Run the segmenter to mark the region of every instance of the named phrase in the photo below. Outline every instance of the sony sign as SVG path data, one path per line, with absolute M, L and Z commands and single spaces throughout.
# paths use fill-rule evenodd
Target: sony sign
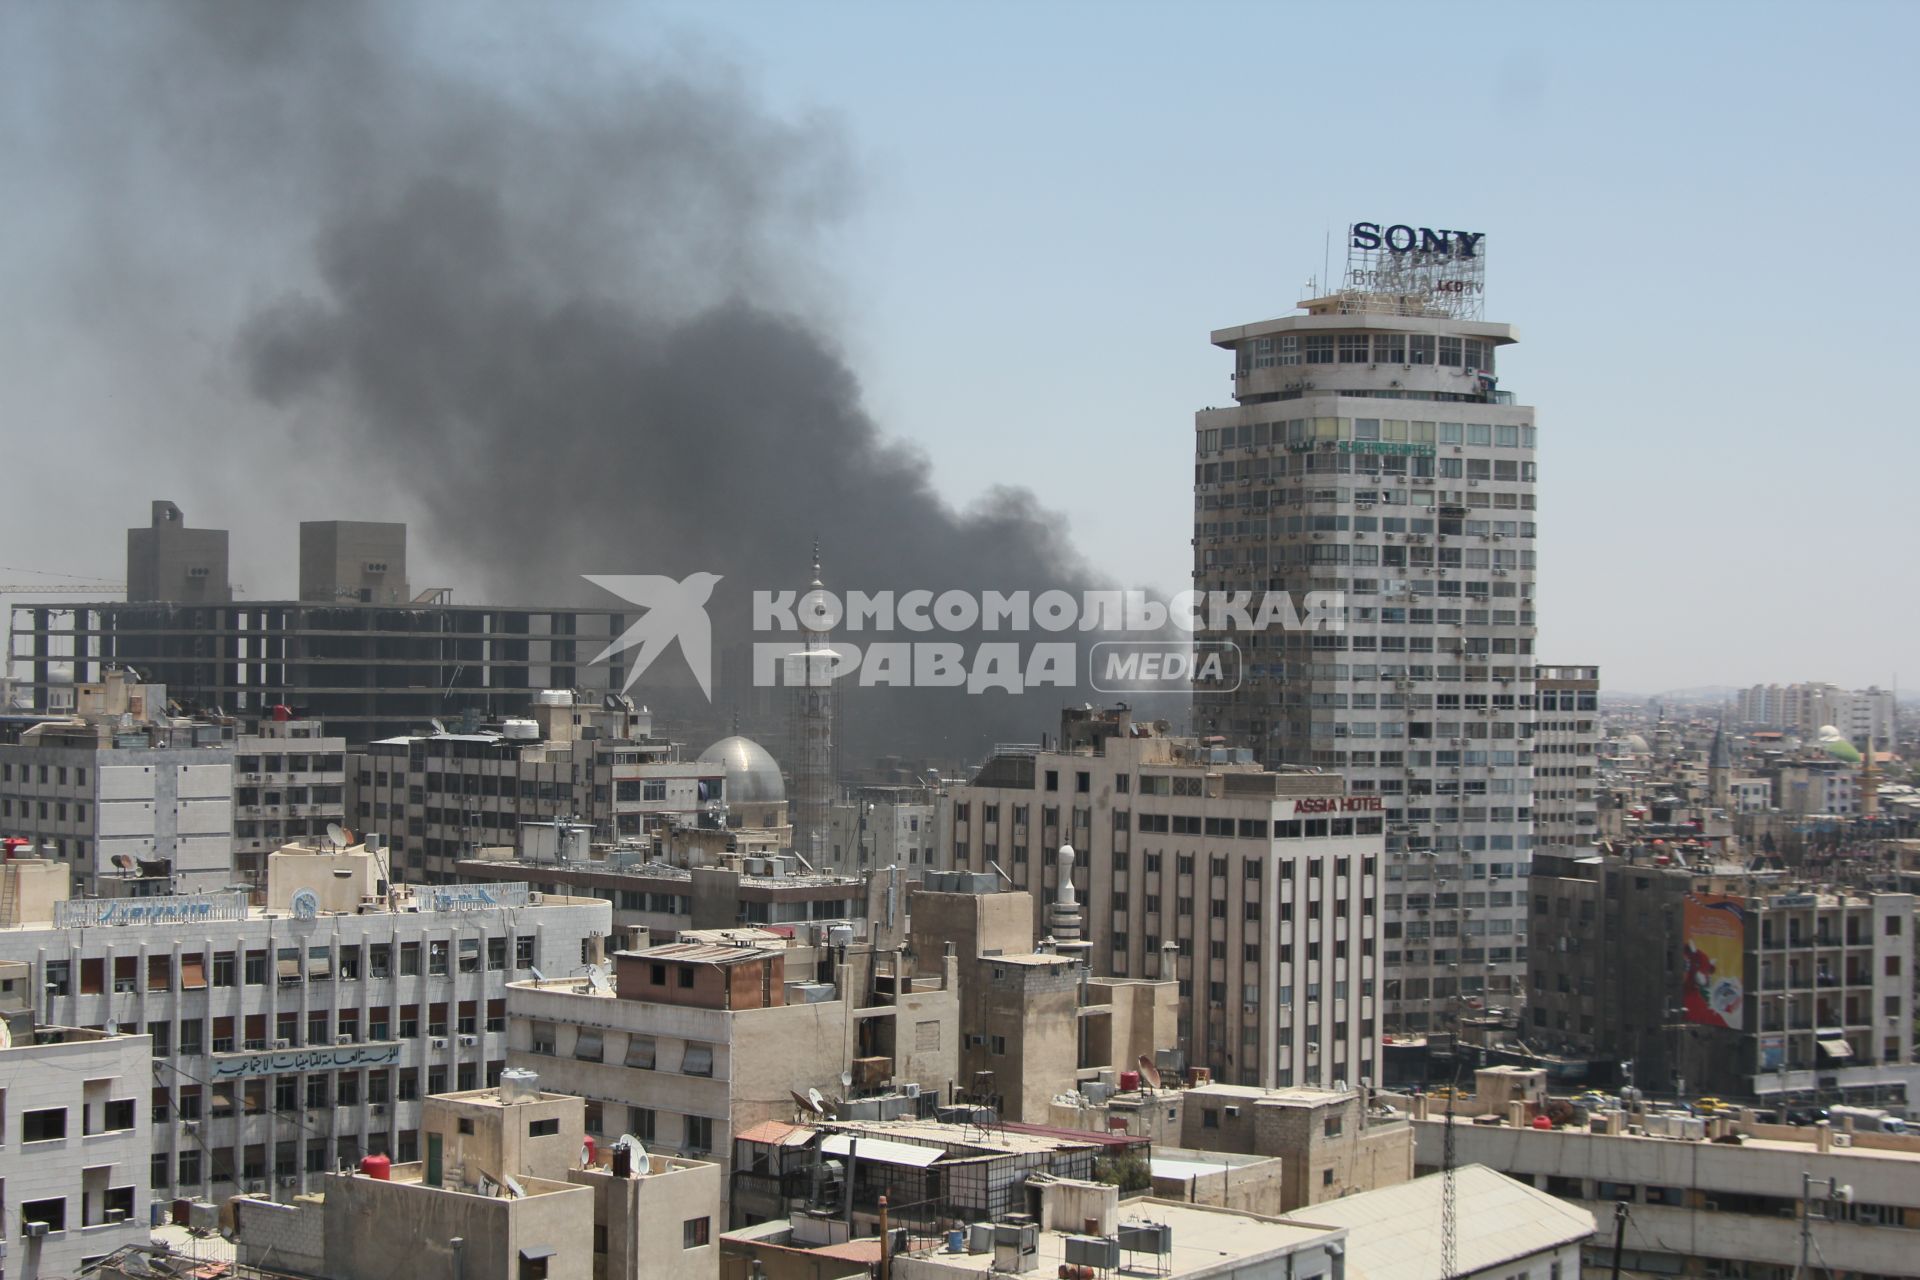
M 1476 247 L 1485 234 L 1396 224 L 1386 225 L 1364 222 L 1351 225 L 1351 248 L 1366 250 L 1384 249 L 1397 254 L 1418 252 L 1465 259 L 1476 257 Z

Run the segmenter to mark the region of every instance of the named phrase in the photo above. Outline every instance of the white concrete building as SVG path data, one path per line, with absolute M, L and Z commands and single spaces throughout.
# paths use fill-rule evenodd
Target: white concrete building
M 1598 833 L 1598 812 L 1594 777 L 1601 737 L 1598 706 L 1599 670 L 1593 666 L 1549 667 L 1537 667 L 1536 684 L 1537 716 L 1533 753 L 1533 809 L 1535 845 L 1590 846 Z
M 894 865 L 918 870 L 938 865 L 935 860 L 940 847 L 937 835 L 935 795 L 929 787 L 859 785 L 846 787 L 844 797 L 828 809 L 827 864 L 837 869 L 862 871 Z
M 1234 354 L 1233 404 L 1195 414 L 1194 590 L 1343 594 L 1344 630 L 1196 630 L 1195 641 L 1238 645 L 1243 669 L 1217 685 L 1195 684 L 1194 726 L 1269 763 L 1314 766 L 1345 774 L 1351 794 L 1377 796 L 1384 806 L 1389 894 L 1405 879 L 1407 897 L 1475 892 L 1486 901 L 1466 922 L 1484 933 L 1452 938 L 1440 929 L 1455 922 L 1390 905 L 1385 920 L 1403 930 L 1382 952 L 1383 1028 L 1414 1031 L 1451 1016 L 1455 996 L 1505 1005 L 1523 998 L 1526 913 L 1510 887 L 1524 883 L 1533 836 L 1537 438 L 1533 411 L 1495 388 L 1496 351 L 1517 341 L 1513 328 L 1477 319 L 1484 237 L 1443 231 L 1424 241 L 1417 227 L 1354 225 L 1348 289 L 1301 303 L 1305 313 L 1214 331 L 1212 343 Z
M 420 1099 L 430 1094 L 489 1084 L 506 1063 L 506 982 L 535 971 L 569 973 L 598 955 L 609 927 L 608 905 L 597 900 L 545 898 L 505 884 L 380 892 L 385 868 L 361 847 L 337 853 L 294 848 L 269 858 L 267 906 L 251 909 L 240 892 L 55 902 L 49 919 L 0 928 L 0 961 L 25 961 L 46 1022 L 145 1032 L 151 1039 L 153 1150 L 150 1180 L 157 1196 L 221 1198 L 247 1189 L 283 1197 L 307 1189 L 319 1174 L 373 1151 L 416 1159 Z
M 1542 1130 L 1459 1121 L 1455 1124 L 1456 1162 L 1488 1166 L 1593 1214 L 1603 1225 L 1587 1256 L 1587 1267 L 1597 1271 L 1610 1261 L 1614 1203 L 1629 1204 L 1623 1267 L 1629 1273 L 1727 1277 L 1736 1280 L 1787 1280 L 1800 1256 L 1803 1174 L 1820 1180 L 1812 1207 L 1816 1266 L 1827 1275 L 1914 1275 L 1913 1221 L 1920 1220 L 1920 1152 L 1911 1139 L 1848 1134 L 1843 1148 L 1823 1129 L 1735 1125 L 1745 1135 L 1731 1143 L 1709 1141 L 1702 1125 L 1697 1137 L 1646 1136 L 1565 1128 Z M 1416 1119 L 1417 1165 L 1424 1172 L 1439 1164 L 1444 1121 Z M 1826 1203 L 1824 1180 L 1852 1188 L 1850 1203 Z
M 234 742 L 234 847 L 236 870 L 242 881 L 263 886 L 267 856 L 288 843 L 324 836 L 330 824 L 345 824 L 345 739 L 326 736 L 319 720 L 263 719 L 253 734 L 241 734 Z
M 954 869 L 990 873 L 997 867 L 1033 896 L 1037 935 L 1053 932 L 1043 913 L 1058 889 L 1057 848 L 1071 844 L 1089 964 L 1098 975 L 1180 979 L 1182 1047 L 1191 1063 L 1210 1067 L 1223 1082 L 1272 1087 L 1380 1080 L 1380 948 L 1399 945 L 1381 929 L 1380 904 L 1399 866 L 1382 867 L 1383 800 L 1377 795 L 1347 795 L 1339 778 L 1308 772 L 1270 772 L 1235 752 L 1165 735 L 1121 710 L 1066 712 L 1058 750 L 1004 748 L 946 797 Z
M 34 840 L 41 855 L 68 864 L 78 887 L 86 892 L 114 892 L 117 882 L 136 875 L 181 892 L 221 889 L 233 882 L 233 726 L 163 716 L 165 691 L 157 686 L 126 686 L 116 675 L 106 685 L 80 687 L 79 715 L 69 720 L 53 720 L 24 729 L 16 743 L 0 744 L 0 833 Z
M 0 1050 L 0 1239 L 5 1275 L 33 1280 L 72 1276 L 85 1265 L 125 1245 L 146 1243 L 149 1235 L 149 1152 L 155 1125 L 147 1110 L 152 1081 L 149 1043 L 144 1036 L 50 1026 L 30 1030 L 30 1018 L 15 1021 L 20 1038 Z

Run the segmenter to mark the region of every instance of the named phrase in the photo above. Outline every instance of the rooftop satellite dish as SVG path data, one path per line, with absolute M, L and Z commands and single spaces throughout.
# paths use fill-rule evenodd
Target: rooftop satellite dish
M 1138 1056 L 1138 1063 L 1142 1079 L 1151 1087 L 1156 1089 L 1162 1087 L 1162 1076 L 1157 1066 L 1149 1055 L 1143 1054 Z
M 336 849 L 342 849 L 348 846 L 347 834 L 340 824 L 329 822 L 326 829 L 326 836 L 329 843 Z
M 514 1199 L 525 1198 L 527 1194 L 526 1190 L 516 1178 L 509 1174 L 502 1174 L 503 1181 Z
M 528 966 L 536 981 L 543 982 L 547 980 L 545 976 L 539 968 L 535 966 Z
M 113 865 L 122 870 L 131 871 L 135 869 L 134 859 L 129 854 L 119 853 L 113 855 L 111 860 Z
M 114 1036 L 119 1034 L 119 1030 L 117 1020 L 109 1019 L 105 1025 L 105 1033 L 109 1036 Z
M 797 1111 L 823 1115 L 824 1109 L 821 1103 L 814 1097 L 794 1091 L 790 1091 L 790 1096 L 793 1101 Z
M 807 1093 L 807 1100 L 812 1110 L 817 1114 L 825 1114 L 824 1098 L 817 1088 L 810 1087 Z
M 843 1088 L 850 1088 L 853 1082 L 853 1077 L 851 1073 L 847 1071 L 842 1071 L 838 1077 Z
M 444 723 L 439 718 L 430 718 L 430 724 L 436 735 L 444 736 L 449 733 Z
M 615 994 L 615 988 L 604 971 L 597 968 L 589 969 L 588 979 L 590 988 L 594 993 L 610 995 Z

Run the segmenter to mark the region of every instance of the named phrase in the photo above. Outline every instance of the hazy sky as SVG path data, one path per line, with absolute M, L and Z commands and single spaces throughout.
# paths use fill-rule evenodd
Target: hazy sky
M 1189 570 L 1191 414 L 1230 397 L 1228 356 L 1207 344 L 1209 329 L 1287 313 L 1350 220 L 1397 221 L 1486 232 L 1488 318 L 1516 325 L 1522 342 L 1503 355 L 1502 386 L 1539 411 L 1542 660 L 1597 663 L 1618 690 L 1811 679 L 1884 684 L 1906 669 L 1920 619 L 1910 568 L 1920 444 L 1893 388 L 1912 366 L 1920 282 L 1911 52 L 1920 29 L 1916 5 L 1518 5 L 770 4 L 735 2 L 547 9 L 595 28 L 612 58 L 684 51 L 725 64 L 778 117 L 823 120 L 845 140 L 858 188 L 827 240 L 817 297 L 882 427 L 931 454 L 940 490 L 958 503 L 1011 479 L 1068 515 L 1081 550 L 1117 580 L 1177 590 Z M 6 422 L 0 564 L 120 577 L 124 533 L 152 496 L 175 496 L 195 523 L 223 524 L 217 490 L 300 483 L 170 454 L 158 424 L 179 413 L 257 413 L 225 396 L 222 316 L 275 291 L 270 254 L 245 244 L 204 264 L 205 299 L 189 301 L 166 357 L 135 367 L 97 338 L 114 300 L 63 298 L 58 228 L 98 194 L 66 184 L 57 156 L 30 164 L 33 85 L 12 76 L 0 95 L 6 202 L 0 276 L 16 281 L 0 314 L 0 419 Z M 236 575 L 256 596 L 292 591 L 292 528 L 236 528 Z M 450 9 L 447 48 L 514 73 L 514 45 Z M 432 578 L 433 548 L 415 545 L 416 586 Z M 322 504 L 298 515 L 381 515 Z

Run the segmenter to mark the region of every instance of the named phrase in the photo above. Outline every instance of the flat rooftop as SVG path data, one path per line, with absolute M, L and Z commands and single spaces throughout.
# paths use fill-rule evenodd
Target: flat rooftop
M 1124 1253 L 1116 1275 L 1165 1277 L 1228 1270 L 1241 1263 L 1314 1244 L 1332 1242 L 1345 1234 L 1341 1229 L 1307 1222 L 1277 1220 L 1226 1210 L 1149 1198 L 1124 1201 L 1115 1220 L 1118 1227 L 1153 1223 L 1171 1228 L 1171 1256 L 1161 1259 L 1149 1254 Z M 993 1252 L 952 1254 L 934 1249 L 909 1254 L 915 1261 L 966 1272 L 990 1273 L 994 1262 Z M 1051 1277 L 1066 1260 L 1066 1243 L 1072 1233 L 1042 1230 L 1038 1236 L 1037 1265 L 1028 1275 Z
M 917 1120 L 891 1121 L 828 1121 L 816 1126 L 824 1130 L 946 1150 L 957 1156 L 1035 1153 L 1082 1147 L 1092 1148 L 1102 1145 L 1097 1135 L 1089 1134 L 1067 1137 L 995 1127 L 985 1130 L 972 1126 Z

